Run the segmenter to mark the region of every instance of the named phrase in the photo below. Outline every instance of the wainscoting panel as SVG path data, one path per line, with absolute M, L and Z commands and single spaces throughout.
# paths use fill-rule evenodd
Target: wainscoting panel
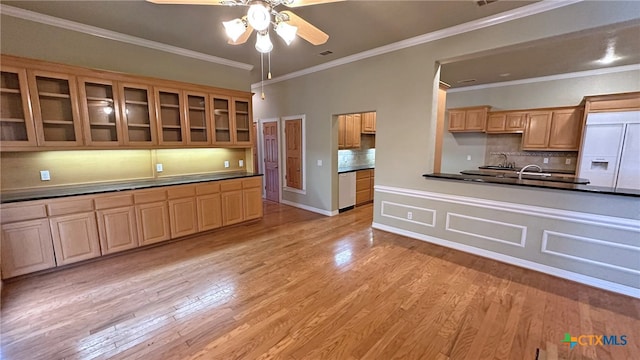
M 574 274 L 568 278 L 615 291 L 619 284 L 623 292 L 640 298 L 640 222 L 636 219 L 522 204 L 458 195 L 390 187 L 377 185 L 375 189 L 375 205 L 376 217 L 374 227 L 393 231 L 400 234 L 420 234 L 416 238 L 486 256 L 503 261 L 507 259 L 512 263 L 554 274 Z M 413 219 L 406 219 L 409 211 Z

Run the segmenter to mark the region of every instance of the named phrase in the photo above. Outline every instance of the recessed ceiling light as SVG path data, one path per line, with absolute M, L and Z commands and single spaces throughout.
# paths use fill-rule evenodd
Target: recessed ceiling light
M 511 75 L 511 73 L 503 73 L 498 75 L 501 77 L 507 77 Z
M 464 80 L 460 80 L 456 82 L 459 84 L 470 83 L 475 82 L 478 80 L 476 79 L 466 79 Z
M 329 50 L 325 50 L 327 51 L 324 51 L 318 54 L 321 56 L 326 56 L 332 54 L 333 54 L 333 52 Z

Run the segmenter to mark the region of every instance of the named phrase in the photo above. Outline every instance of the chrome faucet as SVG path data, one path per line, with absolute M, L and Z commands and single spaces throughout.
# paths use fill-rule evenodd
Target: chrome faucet
M 498 164 L 500 165 L 498 166 L 507 167 L 509 166 L 508 162 L 508 158 L 506 154 L 505 153 L 501 153 L 497 155 L 505 157 L 504 158 L 504 163 L 502 164 Z
M 542 172 L 542 171 L 541 167 L 535 164 L 530 164 L 525 166 L 518 172 L 518 179 L 521 180 L 522 180 L 522 174 L 525 173 L 525 170 L 531 167 L 533 167 L 537 168 L 537 172 Z

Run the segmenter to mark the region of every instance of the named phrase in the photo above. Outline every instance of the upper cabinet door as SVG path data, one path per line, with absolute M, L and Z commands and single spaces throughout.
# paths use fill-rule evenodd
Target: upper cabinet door
M 38 70 L 31 70 L 27 71 L 30 95 L 32 102 L 34 119 L 37 137 L 38 145 L 43 146 L 78 146 L 83 145 L 78 103 L 78 94 L 75 77 L 71 75 Z
M 119 83 L 119 93 L 124 145 L 149 146 L 157 144 L 157 135 L 155 109 L 151 87 L 144 85 L 128 83 Z
M 113 81 L 104 79 L 88 78 L 78 78 L 83 123 L 84 127 L 85 144 L 89 145 L 98 146 L 117 146 L 123 143 L 123 139 L 120 112 L 120 105 L 116 88 Z
M 207 95 L 203 93 L 189 92 L 185 92 L 186 113 L 187 135 L 187 143 L 193 145 L 204 145 L 211 144 L 211 137 L 209 107 Z
M 217 95 L 213 95 L 209 98 L 211 99 L 213 117 L 212 115 L 213 138 L 214 143 L 217 145 L 233 144 L 234 140 L 231 125 L 232 121 L 231 108 L 231 98 Z
M 251 145 L 251 132 L 252 126 L 251 107 L 251 103 L 249 99 L 234 98 L 234 110 L 235 122 L 234 127 L 236 144 L 241 145 Z
M 155 89 L 158 124 L 159 143 L 162 145 L 180 145 L 185 143 L 186 137 L 184 113 L 184 102 L 182 98 L 182 91 L 175 89 L 157 88 Z
M 3 147 L 8 146 L 36 146 L 37 142 L 30 101 L 28 91 L 26 70 L 22 68 L 3 66 L 0 77 L 0 141 Z
M 551 124 L 552 113 L 549 111 L 540 111 L 538 112 L 533 112 L 529 113 L 522 141 L 522 149 L 527 150 L 545 149 L 548 147 Z

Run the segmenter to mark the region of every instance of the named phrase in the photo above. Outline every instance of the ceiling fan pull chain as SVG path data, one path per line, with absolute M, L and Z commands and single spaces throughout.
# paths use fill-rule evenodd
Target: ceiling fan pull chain
M 269 52 L 268 55 L 268 74 L 267 79 L 271 80 L 270 79 L 272 78 L 271 73 L 271 55 L 270 57 L 271 52 Z
M 264 88 L 264 53 L 260 53 L 261 59 L 261 99 L 263 100 L 265 99 Z

